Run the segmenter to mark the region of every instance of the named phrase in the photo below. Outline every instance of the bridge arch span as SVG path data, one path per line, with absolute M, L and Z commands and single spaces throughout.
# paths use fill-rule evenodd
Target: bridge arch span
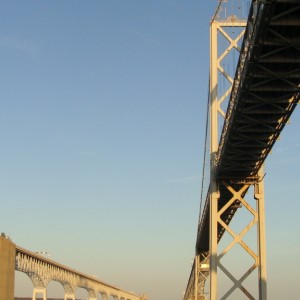
M 15 270 L 25 273 L 29 276 L 34 286 L 33 300 L 35 300 L 37 294 L 42 294 L 44 300 L 47 298 L 47 287 L 50 281 L 59 282 L 63 287 L 65 293 L 64 300 L 75 300 L 75 295 L 78 288 L 84 289 L 87 292 L 89 300 L 96 300 L 100 293 L 102 299 L 107 300 L 113 299 L 114 300 L 140 300 L 144 298 L 139 296 L 131 292 L 127 292 L 115 286 L 105 283 L 90 275 L 85 274 L 55 262 L 38 254 L 31 252 L 20 247 L 16 247 Z

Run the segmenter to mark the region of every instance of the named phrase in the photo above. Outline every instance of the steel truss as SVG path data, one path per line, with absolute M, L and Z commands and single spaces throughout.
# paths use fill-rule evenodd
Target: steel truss
M 204 300 L 208 300 L 209 295 L 205 288 L 207 280 L 209 276 L 209 252 L 205 252 L 198 255 L 197 255 L 195 259 L 196 263 L 196 272 L 195 285 L 196 289 L 195 294 L 196 295 L 195 299 Z
M 266 282 L 265 239 L 263 173 L 262 169 L 264 162 L 300 99 L 299 77 L 300 63 L 299 57 L 300 51 L 300 17 L 300 3 L 296 0 L 276 0 L 272 1 L 252 0 L 246 29 L 240 51 L 238 41 L 242 34 L 243 30 L 234 36 L 230 36 L 231 28 L 246 25 L 237 18 L 232 16 L 221 19 L 222 7 L 227 1 L 220 0 L 219 4 L 210 26 L 211 35 L 210 102 L 210 182 L 204 205 L 201 211 L 198 225 L 196 245 L 196 255 L 184 298 L 184 300 L 197 299 L 203 296 L 197 291 L 204 291 L 203 286 L 209 285 L 210 289 L 209 300 L 233 299 L 235 291 L 239 293 L 239 298 L 254 299 L 254 295 L 261 300 L 267 299 Z M 231 267 L 225 267 L 225 259 L 233 253 L 234 248 L 240 248 L 247 254 L 251 261 L 249 269 L 244 262 L 245 271 L 241 276 L 234 276 Z M 239 233 L 230 221 L 242 206 L 253 218 Z M 224 68 L 224 61 L 233 48 L 240 52 L 235 75 Z M 198 255 L 209 252 L 209 276 L 205 278 L 199 275 Z M 224 274 L 232 281 L 226 293 L 218 299 L 218 283 Z M 259 284 L 255 295 L 245 287 L 248 279 L 257 274 Z M 246 235 L 253 227 L 257 227 L 257 241 L 253 247 L 245 242 Z M 218 120 L 224 117 L 225 109 L 220 106 L 227 106 L 228 95 L 230 95 L 221 137 L 218 131 Z M 226 41 L 228 46 L 219 49 L 219 42 Z M 220 78 L 227 81 L 225 88 L 221 89 Z M 249 202 L 249 190 L 254 190 L 253 199 Z M 228 238 L 232 240 L 222 248 L 222 244 L 226 244 Z M 238 261 L 235 256 L 234 263 Z
M 209 300 L 209 295 L 205 288 L 206 286 L 206 282 L 209 276 L 209 252 L 202 252 L 204 253 L 197 254 L 194 260 L 193 265 L 188 284 L 187 289 L 183 298 L 185 300 Z
M 218 129 L 218 119 L 227 117 L 221 105 L 227 100 L 231 93 L 234 74 L 230 74 L 224 67 L 223 61 L 227 58 L 234 49 L 240 52 L 240 46 L 245 30 L 246 22 L 231 15 L 227 20 L 218 20 L 214 19 L 211 23 L 211 56 L 210 79 L 210 131 L 211 175 L 210 184 L 205 209 L 209 211 L 209 251 L 201 251 L 201 247 L 197 247 L 193 273 L 194 283 L 189 287 L 195 291 L 184 299 L 208 300 L 227 299 L 238 289 L 244 294 L 247 299 L 255 299 L 253 292 L 247 289 L 244 283 L 255 270 L 257 270 L 259 286 L 258 290 L 259 299 L 266 299 L 265 229 L 264 202 L 264 181 L 262 171 L 257 176 L 240 180 L 233 178 L 217 178 L 219 141 L 220 137 Z M 224 265 L 222 260 L 236 245 L 240 245 L 253 262 L 250 268 L 246 270 L 240 278 L 236 278 L 229 269 Z M 252 220 L 239 232 L 235 232 L 229 225 L 232 218 L 237 211 L 242 206 L 253 216 Z M 218 279 L 221 271 L 233 282 L 223 296 L 218 296 Z M 257 227 L 257 241 L 255 250 L 243 240 L 247 233 L 255 226 Z M 255 208 L 244 198 L 251 186 L 254 186 L 254 197 L 256 203 Z M 232 237 L 232 241 L 223 249 L 219 249 L 219 242 L 226 232 Z M 228 83 L 225 89 L 221 90 L 218 85 L 221 78 L 226 78 Z M 219 44 L 220 36 L 227 41 L 227 47 L 220 49 Z M 232 37 L 229 28 L 239 28 Z M 206 293 L 205 287 L 209 282 L 209 293 Z
M 246 298 L 251 300 L 256 299 L 252 291 L 248 290 L 243 284 L 252 273 L 257 269 L 259 288 L 258 287 L 259 300 L 267 299 L 266 284 L 266 263 L 265 240 L 265 224 L 264 201 L 264 181 L 262 169 L 259 173 L 258 180 L 254 183 L 252 179 L 247 183 L 242 184 L 239 182 L 227 180 L 220 180 L 218 183 L 220 187 L 227 190 L 232 195 L 229 201 L 223 206 L 218 203 L 222 199 L 216 199 L 217 205 L 210 205 L 216 209 L 216 211 L 211 211 L 212 220 L 214 228 L 222 227 L 223 230 L 219 230 L 211 233 L 211 244 L 215 244 L 220 240 L 222 235 L 226 232 L 232 237 L 232 241 L 223 249 L 218 250 L 216 255 L 211 257 L 210 265 L 216 267 L 210 269 L 210 299 L 229 299 L 233 292 L 238 289 L 242 291 Z M 253 263 L 244 273 L 240 278 L 236 278 L 228 268 L 226 268 L 222 262 L 222 258 L 233 249 L 235 245 L 240 245 L 248 256 L 249 255 Z M 226 216 L 235 214 L 236 210 L 242 207 L 246 209 L 253 217 L 247 225 L 238 233 L 233 230 L 229 225 L 230 219 Z M 218 285 L 217 280 L 219 269 L 232 281 L 232 285 L 222 297 L 218 298 L 217 287 Z M 256 249 L 252 249 L 250 245 L 245 242 L 244 238 L 249 231 L 256 226 L 257 228 L 257 242 Z M 244 197 L 252 185 L 254 188 L 254 197 L 257 207 L 253 207 Z M 215 298 L 211 297 L 213 293 Z M 213 272 L 215 276 L 212 276 Z
M 209 195 L 209 212 L 210 216 L 209 231 L 209 257 L 210 261 L 209 270 L 209 300 L 228 299 L 237 289 L 241 290 L 247 299 L 255 299 L 252 292 L 245 287 L 244 282 L 254 270 L 258 268 L 259 284 L 259 299 L 266 299 L 266 279 L 265 256 L 265 237 L 263 177 L 261 172 L 258 177 L 246 179 L 242 182 L 238 182 L 235 178 L 218 178 L 217 172 L 218 164 L 219 135 L 218 128 L 218 120 L 220 116 L 225 118 L 225 114 L 221 106 L 224 101 L 231 93 L 233 78 L 222 66 L 222 62 L 230 52 L 234 48 L 240 52 L 239 43 L 244 35 L 246 23 L 239 20 L 231 16 L 228 20 L 224 21 L 214 20 L 211 24 L 211 58 L 210 81 L 210 132 L 211 154 L 211 175 Z M 240 245 L 253 261 L 252 265 L 240 278 L 236 278 L 229 269 L 224 266 L 222 260 L 236 245 Z M 239 207 L 245 207 L 254 218 L 242 230 L 241 232 L 237 233 L 228 225 Z M 218 296 L 218 282 L 220 270 L 231 280 L 232 284 L 224 295 Z M 257 249 L 252 249 L 243 239 L 245 236 L 256 224 L 257 228 Z M 255 187 L 254 199 L 256 199 L 256 208 L 252 207 L 245 197 L 246 193 L 252 185 Z M 219 249 L 219 242 L 224 233 L 228 233 L 233 239 L 225 249 Z M 218 88 L 219 81 L 222 76 L 226 78 L 230 85 L 224 91 Z M 218 43 L 220 34 L 229 42 L 229 46 L 221 51 Z M 230 31 L 226 30 L 233 27 L 244 28 L 234 37 L 230 37 Z M 225 199 L 222 198 L 226 195 Z

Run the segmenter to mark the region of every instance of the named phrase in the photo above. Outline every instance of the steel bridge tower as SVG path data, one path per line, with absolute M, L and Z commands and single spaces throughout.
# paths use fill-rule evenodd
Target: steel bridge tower
M 264 205 L 264 176 L 262 167 L 257 177 L 241 181 L 237 178 L 218 178 L 217 173 L 219 140 L 221 135 L 220 128 L 226 116 L 226 107 L 229 101 L 235 74 L 235 69 L 246 26 L 245 16 L 241 16 L 243 7 L 234 7 L 232 3 L 232 11 L 228 14 L 230 9 L 228 1 L 220 1 L 210 25 L 210 95 L 209 99 L 210 139 L 210 181 L 207 199 L 209 203 L 209 252 L 201 252 L 196 249 L 195 266 L 195 272 L 194 299 L 203 300 L 231 299 L 232 295 L 238 289 L 244 294 L 245 299 L 256 299 L 267 300 L 266 282 L 265 222 Z M 240 277 L 236 278 L 222 262 L 222 258 L 230 252 L 238 245 L 243 249 L 253 263 Z M 239 232 L 235 232 L 229 224 L 233 215 L 241 208 L 246 209 L 252 216 L 251 221 Z M 258 282 L 258 295 L 254 296 L 246 287 L 243 282 L 252 274 L 255 269 Z M 220 271 L 231 281 L 230 288 L 222 295 L 218 295 L 218 282 Z M 248 245 L 244 238 L 247 233 L 252 229 L 256 227 L 256 249 Z M 230 194 L 231 199 L 225 205 L 220 205 L 220 188 Z M 225 233 L 231 237 L 231 242 L 222 249 L 219 244 L 220 239 Z M 253 191 L 252 195 L 255 205 L 245 197 L 248 191 Z M 231 216 L 223 217 L 223 213 L 231 209 Z M 210 293 L 205 292 L 205 287 L 208 283 Z
M 271 150 L 300 100 L 299 65 L 300 45 L 299 41 L 300 31 L 300 0 L 255 0 L 246 2 L 248 13 L 243 5 L 244 0 L 220 0 L 215 14 L 210 25 L 211 40 L 210 65 L 210 81 L 209 108 L 206 136 L 205 146 L 210 143 L 209 155 L 209 169 L 210 177 L 204 191 L 204 175 L 202 185 L 200 211 L 196 243 L 196 254 L 183 300 L 226 299 L 234 300 L 247 299 L 267 300 L 264 194 L 264 163 Z M 239 15 L 241 11 L 246 12 L 247 20 Z M 218 130 L 223 120 L 222 132 Z M 207 156 L 205 151 L 204 164 Z

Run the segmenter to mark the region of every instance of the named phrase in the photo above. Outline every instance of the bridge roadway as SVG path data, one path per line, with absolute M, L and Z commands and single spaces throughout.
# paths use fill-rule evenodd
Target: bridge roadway
M 92 276 L 88 275 L 53 261 L 38 254 L 16 246 L 15 249 L 15 270 L 26 273 L 32 281 L 34 285 L 33 299 L 36 299 L 37 294 L 43 294 L 43 299 L 46 299 L 46 290 L 48 283 L 52 280 L 60 282 L 64 288 L 65 292 L 64 299 L 75 299 L 75 291 L 77 287 L 79 287 L 87 290 L 90 300 L 97 300 L 97 294 L 101 293 L 102 299 L 107 300 L 112 297 L 116 300 L 146 300 L 145 296 L 139 296 L 131 292 L 127 292 L 115 286 L 106 283 Z
M 244 183 L 257 180 L 258 172 L 279 136 L 281 132 L 299 101 L 300 71 L 300 0 L 266 0 L 264 1 L 253 1 L 251 6 L 246 30 L 241 50 L 234 82 L 217 154 L 215 163 L 217 168 L 217 177 L 219 181 L 230 179 L 231 186 L 237 191 Z M 196 245 L 196 254 L 209 251 L 209 191 L 198 227 Z M 220 185 L 220 198 L 218 204 L 219 211 L 230 199 L 232 195 L 224 185 Z M 239 203 L 233 203 L 222 215 L 222 219 L 228 224 L 236 212 Z M 222 237 L 224 230 L 219 223 L 218 230 L 218 240 Z

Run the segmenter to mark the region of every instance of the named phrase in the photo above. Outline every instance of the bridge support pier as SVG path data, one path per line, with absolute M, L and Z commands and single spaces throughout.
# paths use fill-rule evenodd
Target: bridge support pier
M 101 296 L 103 300 L 108 300 L 108 295 L 105 293 L 101 293 Z
M 245 30 L 246 22 L 234 16 L 222 19 L 214 17 L 210 27 L 211 54 L 210 59 L 210 170 L 209 205 L 209 246 L 210 264 L 209 268 L 210 286 L 210 300 L 226 299 L 239 290 L 249 299 L 254 299 L 258 297 L 261 300 L 267 299 L 266 292 L 266 271 L 264 203 L 263 177 L 262 169 L 251 177 L 238 179 L 226 174 L 223 179 L 219 173 L 220 155 L 220 146 L 219 119 L 227 117 L 221 105 L 225 106 L 226 101 L 230 101 L 233 79 L 235 74 L 225 67 L 226 59 L 232 59 L 235 52 L 239 52 L 241 43 Z M 237 251 L 245 252 L 252 264 L 248 270 L 238 279 L 223 264 L 222 258 L 229 252 L 234 254 Z M 228 225 L 240 206 L 246 209 L 246 213 L 252 215 L 253 219 L 243 228 L 241 232 L 236 232 Z M 258 275 L 259 286 L 255 293 L 255 298 L 244 286 L 244 282 L 255 269 Z M 223 296 L 218 296 L 218 282 L 221 278 L 219 270 L 232 281 L 233 285 Z M 244 237 L 255 225 L 257 229 L 257 242 L 253 250 L 245 241 Z M 252 205 L 245 198 L 246 194 L 250 187 L 254 189 L 254 198 L 256 201 L 255 205 L 252 198 Z M 222 250 L 219 242 L 225 232 L 230 242 Z M 218 85 L 220 79 L 226 80 L 227 84 L 223 87 Z M 236 30 L 229 31 L 228 28 L 235 28 Z M 238 162 L 237 165 L 231 168 L 238 168 Z M 226 43 L 220 44 L 224 39 Z
M 0 300 L 14 300 L 14 288 L 15 268 L 15 257 L 16 249 L 15 245 L 3 233 L 0 237 Z
M 257 231 L 258 239 L 258 265 L 259 287 L 259 299 L 267 299 L 267 283 L 266 260 L 266 245 L 265 222 L 265 216 L 264 193 L 264 185 L 262 180 L 255 185 L 255 194 L 254 196 L 257 201 L 258 225 Z M 262 168 L 261 171 L 262 174 Z
M 197 255 L 196 254 L 195 262 L 196 266 L 195 267 L 196 270 L 195 275 L 195 298 L 193 299 L 200 300 L 208 300 L 208 293 L 206 293 L 205 288 L 206 281 L 209 276 L 209 254 L 208 252 L 204 252 Z
M 47 300 L 47 292 L 46 288 L 37 288 L 35 287 L 33 291 L 33 295 L 32 300 L 37 300 L 37 298 L 38 300 L 37 295 L 41 294 L 42 295 L 42 299 L 45 300 Z
M 210 284 L 210 300 L 225 299 L 229 299 L 236 290 L 240 290 L 248 299 L 256 299 L 256 293 L 259 300 L 267 300 L 267 294 L 266 256 L 265 233 L 264 189 L 263 169 L 261 169 L 255 181 L 246 183 L 232 180 L 220 181 L 219 186 L 223 193 L 231 193 L 231 199 L 224 204 L 221 197 L 217 202 L 217 211 L 213 211 L 211 206 L 211 210 L 215 215 L 211 215 L 211 222 L 215 223 L 210 225 L 216 230 L 218 227 L 218 234 L 211 235 L 210 240 L 214 239 L 212 245 L 216 244 L 218 249 L 211 253 L 210 264 L 211 279 Z M 251 266 L 245 271 L 241 277 L 237 278 L 227 266 L 226 268 L 222 261 L 223 257 L 230 252 L 234 248 L 240 248 L 241 253 L 246 254 L 253 262 Z M 244 208 L 252 217 L 240 232 L 235 232 L 233 228 L 229 226 L 230 221 L 240 208 Z M 218 288 L 217 281 L 219 271 L 221 271 L 231 280 L 233 284 L 221 298 L 217 297 Z M 258 280 L 258 290 L 250 290 L 246 288 L 245 282 L 248 278 L 256 269 Z M 257 242 L 255 245 L 251 245 L 245 241 L 245 235 L 252 229 L 256 227 Z M 222 249 L 218 243 L 221 238 L 225 233 L 233 239 Z M 255 203 L 251 205 L 250 199 L 245 199 L 246 194 L 252 186 L 254 189 L 254 199 Z
M 210 300 L 218 300 L 218 278 L 217 274 L 218 266 L 218 240 L 217 236 L 218 226 L 218 204 L 219 196 L 217 184 L 215 180 L 211 181 L 212 188 L 212 192 L 210 196 L 210 233 L 209 231 L 210 239 L 210 243 L 209 247 L 210 251 L 210 262 L 209 266 L 210 282 Z
M 65 293 L 64 298 L 64 300 L 75 300 L 75 296 L 74 293 Z

